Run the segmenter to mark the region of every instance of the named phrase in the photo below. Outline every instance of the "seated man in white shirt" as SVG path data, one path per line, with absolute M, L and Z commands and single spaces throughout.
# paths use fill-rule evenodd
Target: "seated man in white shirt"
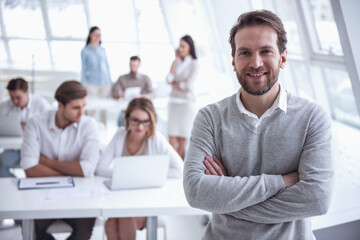
M 87 92 L 80 82 L 74 81 L 66 81 L 61 84 L 56 91 L 55 98 L 58 102 L 58 107 L 57 111 L 50 111 L 44 116 L 37 116 L 33 118 L 28 122 L 24 135 L 23 144 L 21 150 L 21 165 L 25 171 L 27 177 L 64 176 L 92 177 L 99 159 L 99 143 L 96 122 L 91 118 L 84 115 L 84 110 L 86 103 L 86 98 Z M 94 218 L 83 219 L 61 219 L 74 228 L 70 239 L 89 239 L 91 235 L 95 220 Z M 54 239 L 50 234 L 46 233 L 47 229 L 55 219 L 44 219 L 42 220 L 35 220 L 35 230 L 37 239 Z
M 37 95 L 31 94 L 29 93 L 27 81 L 22 78 L 15 78 L 10 80 L 7 86 L 7 89 L 9 93 L 10 99 L 0 104 L 0 116 L 17 116 L 20 120 L 19 124 L 21 124 L 23 130 L 24 129 L 27 121 L 35 115 L 44 114 L 50 108 L 50 104 L 43 98 Z M 20 150 L 12 149 L 5 149 L 0 155 L 0 177 L 15 177 L 10 171 L 10 169 L 18 165 L 20 161 Z

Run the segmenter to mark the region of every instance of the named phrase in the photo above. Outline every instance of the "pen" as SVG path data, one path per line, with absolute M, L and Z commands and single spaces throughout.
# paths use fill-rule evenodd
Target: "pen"
M 40 185 L 51 184 L 59 184 L 59 182 L 37 182 L 36 185 Z

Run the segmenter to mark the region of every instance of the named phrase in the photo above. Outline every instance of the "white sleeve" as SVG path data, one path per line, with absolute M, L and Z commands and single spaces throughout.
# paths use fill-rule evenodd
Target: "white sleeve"
M 23 138 L 23 142 L 21 148 L 21 157 L 20 166 L 25 170 L 33 167 L 37 165 L 38 165 L 40 156 L 40 139 L 38 126 L 36 126 L 36 119 L 33 118 L 28 122 L 24 132 Z
M 116 156 L 116 149 L 121 149 L 123 148 L 124 138 L 123 130 L 119 129 L 114 136 L 102 154 L 96 170 L 96 175 L 108 177 L 112 176 L 113 169 L 110 167 L 113 160 Z M 122 141 L 120 140 L 123 139 Z
M 169 73 L 166 78 L 166 81 L 169 83 L 171 83 L 174 79 L 175 78 L 173 74 Z
M 83 140 L 81 148 L 80 163 L 83 173 L 85 177 L 89 177 L 93 176 L 97 165 L 99 160 L 100 150 L 100 145 L 98 135 L 98 130 L 95 121 L 91 119 L 85 123 L 82 127 L 84 128 Z
M 169 155 L 170 161 L 169 163 L 168 178 L 182 178 L 183 172 L 183 161 L 182 159 L 165 138 L 160 132 L 157 132 L 154 140 L 156 144 L 156 151 L 154 148 L 154 153 L 157 154 L 165 154 Z

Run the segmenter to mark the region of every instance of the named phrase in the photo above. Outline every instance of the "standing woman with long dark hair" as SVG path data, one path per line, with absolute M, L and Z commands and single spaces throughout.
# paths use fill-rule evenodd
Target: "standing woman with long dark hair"
M 190 137 L 193 121 L 196 113 L 196 109 L 194 87 L 194 82 L 197 76 L 199 65 L 197 59 L 194 42 L 190 35 L 186 35 L 181 38 L 179 47 L 176 51 L 176 55 L 167 78 L 167 82 L 172 86 L 169 108 L 168 127 L 169 142 L 184 160 L 185 154 L 186 140 Z
M 96 25 L 90 28 L 85 47 L 82 49 L 81 54 L 82 65 L 81 82 L 87 89 L 89 96 L 103 97 L 102 98 L 110 97 L 112 82 L 110 73 L 109 66 L 105 50 L 101 45 L 101 34 L 100 30 Z M 100 120 L 105 123 L 105 113 L 103 110 L 101 113 Z M 91 115 L 95 114 L 92 111 L 90 114 Z

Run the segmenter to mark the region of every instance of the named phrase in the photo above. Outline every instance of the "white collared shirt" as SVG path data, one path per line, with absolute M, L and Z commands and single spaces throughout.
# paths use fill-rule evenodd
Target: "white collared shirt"
M 242 114 L 244 115 L 247 122 L 256 128 L 260 126 L 263 122 L 279 110 L 282 110 L 286 115 L 287 107 L 287 95 L 286 90 L 282 87 L 280 83 L 279 82 L 280 91 L 276 99 L 271 107 L 265 111 L 265 113 L 259 118 L 258 119 L 257 115 L 251 112 L 246 109 L 241 101 L 240 96 L 242 89 L 240 88 L 237 95 L 236 102 L 239 109 Z
M 29 121 L 25 130 L 21 150 L 21 160 L 20 165 L 25 170 L 35 166 L 39 163 L 40 154 L 42 154 L 49 158 L 67 162 L 74 161 L 80 161 L 81 168 L 85 177 L 93 176 L 96 167 L 99 160 L 100 146 L 98 136 L 98 130 L 95 121 L 90 117 L 83 115 L 79 123 L 74 123 L 63 129 L 58 128 L 55 123 L 55 117 L 56 111 L 50 111 L 44 116 L 36 116 Z
M 43 98 L 37 95 L 29 94 L 28 100 L 28 104 L 22 109 L 19 107 L 15 106 L 11 99 L 10 99 L 0 104 L 0 116 L 6 116 L 15 115 L 20 117 L 21 121 L 22 122 L 26 122 L 32 117 L 36 115 L 45 113 L 46 111 L 50 109 L 50 104 Z

